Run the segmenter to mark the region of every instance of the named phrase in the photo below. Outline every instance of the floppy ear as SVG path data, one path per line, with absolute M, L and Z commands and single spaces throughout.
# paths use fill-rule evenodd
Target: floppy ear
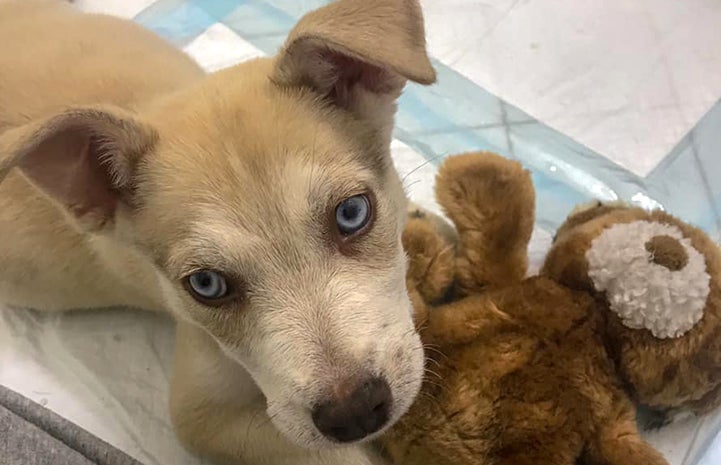
M 12 168 L 18 168 L 30 182 L 63 207 L 85 230 L 99 230 L 112 223 L 118 208 L 122 203 L 131 204 L 136 166 L 141 158 L 154 144 L 157 138 L 155 131 L 137 120 L 131 115 L 119 109 L 104 107 L 74 109 L 6 131 L 0 137 L 0 183 Z
M 340 0 L 305 15 L 291 32 L 276 62 L 272 81 L 285 86 L 310 87 L 327 99 L 329 103 L 354 112 L 362 118 L 391 117 L 395 110 L 394 102 L 407 80 L 427 85 L 435 82 L 435 72 L 426 53 L 425 33 L 422 13 L 418 0 Z M 368 112 L 377 111 L 379 103 L 383 106 L 381 115 Z M 365 97 L 375 97 L 369 102 Z

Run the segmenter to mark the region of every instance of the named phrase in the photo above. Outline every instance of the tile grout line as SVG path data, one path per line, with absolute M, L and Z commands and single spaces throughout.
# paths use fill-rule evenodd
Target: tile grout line
M 507 144 L 510 154 L 514 159 L 518 159 L 515 152 L 513 141 L 511 137 L 509 124 L 508 119 L 508 114 L 506 104 L 504 100 L 498 98 L 498 100 L 500 107 L 502 122 L 504 129 Z
M 699 172 L 703 184 L 703 188 L 710 204 L 711 210 L 711 214 L 714 218 L 717 230 L 721 231 L 721 210 L 717 204 L 706 173 L 704 169 L 703 164 L 699 156 L 698 148 L 696 138 L 696 132 L 695 127 L 689 134 L 692 152 L 696 167 Z

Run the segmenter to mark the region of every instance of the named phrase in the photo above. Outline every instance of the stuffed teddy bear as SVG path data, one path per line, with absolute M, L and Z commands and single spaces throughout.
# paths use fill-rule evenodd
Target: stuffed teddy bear
M 407 283 L 426 353 L 426 380 L 412 409 L 381 439 L 388 455 L 397 465 L 668 465 L 661 455 L 642 440 L 637 429 L 636 403 L 663 411 L 685 407 L 701 413 L 719 402 L 721 385 L 721 252 L 703 233 L 662 212 L 650 212 L 628 206 L 595 204 L 573 213 L 559 230 L 539 276 L 527 278 L 527 248 L 533 228 L 535 195 L 530 176 L 519 164 L 487 152 L 449 157 L 439 170 L 436 189 L 438 201 L 455 228 L 441 227 L 445 220 L 424 210 L 411 211 L 403 239 L 409 259 Z

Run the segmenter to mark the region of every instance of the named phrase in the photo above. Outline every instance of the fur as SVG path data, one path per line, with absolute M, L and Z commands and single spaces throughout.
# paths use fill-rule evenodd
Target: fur
M 423 356 L 405 286 L 406 259 L 401 241 L 407 203 L 399 177 L 392 167 L 389 149 L 395 103 L 407 79 L 429 85 L 436 77 L 426 53 L 422 14 L 416 0 L 339 0 L 302 18 L 276 57 L 250 61 L 208 76 L 179 50 L 131 22 L 105 16 L 81 14 L 61 1 L 24 0 L 0 2 L 0 181 L 0 299 L 7 305 L 52 311 L 123 306 L 166 312 L 177 320 L 176 352 L 170 389 L 171 416 L 180 439 L 193 451 L 229 464 L 367 465 L 380 459 L 363 443 L 342 447 L 321 435 L 311 421 L 310 408 L 335 396 L 337 385 L 353 383 L 368 374 L 385 377 L 392 391 L 391 425 L 409 408 L 422 382 Z M 338 241 L 328 214 L 343 198 L 369 191 L 374 204 L 373 228 L 354 241 Z M 200 269 L 220 270 L 230 278 L 237 297 L 217 308 L 193 300 L 182 283 L 185 276 Z
M 414 212 L 402 237 L 410 258 L 408 286 L 417 315 L 417 324 L 427 352 L 427 376 L 419 396 L 408 413 L 385 436 L 385 446 L 394 463 L 401 465 L 483 464 L 494 465 L 622 465 L 631 464 L 668 465 L 664 458 L 640 437 L 635 414 L 639 403 L 661 410 L 687 407 L 699 413 L 719 405 L 719 357 L 719 248 L 700 231 L 663 212 L 650 212 L 620 204 L 595 204 L 576 210 L 560 229 L 540 276 L 525 279 L 526 263 L 518 257 L 525 255 L 534 215 L 534 194 L 531 179 L 519 164 L 489 153 L 473 153 L 447 158 L 441 168 L 436 187 L 439 203 L 457 229 L 457 239 L 435 224 L 436 220 Z M 646 317 L 669 316 L 668 325 L 677 324 L 676 313 L 686 322 L 685 305 L 703 296 L 702 319 L 693 323 L 684 334 L 660 339 L 652 334 L 657 326 L 630 328 L 615 311 L 616 287 L 607 288 L 604 283 L 615 280 L 635 287 L 628 292 L 620 291 L 630 308 L 647 310 Z M 671 284 L 667 296 L 674 305 L 656 306 L 662 278 Z M 525 212 L 525 218 L 499 212 Z

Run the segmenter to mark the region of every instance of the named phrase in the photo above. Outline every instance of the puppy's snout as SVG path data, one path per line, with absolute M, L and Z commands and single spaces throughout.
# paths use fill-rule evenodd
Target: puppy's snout
M 328 438 L 336 441 L 345 443 L 359 440 L 378 431 L 388 422 L 392 403 L 392 395 L 388 383 L 382 378 L 374 377 L 366 380 L 348 395 L 344 395 L 326 403 L 320 404 L 313 409 L 312 416 L 313 422 L 321 433 Z

